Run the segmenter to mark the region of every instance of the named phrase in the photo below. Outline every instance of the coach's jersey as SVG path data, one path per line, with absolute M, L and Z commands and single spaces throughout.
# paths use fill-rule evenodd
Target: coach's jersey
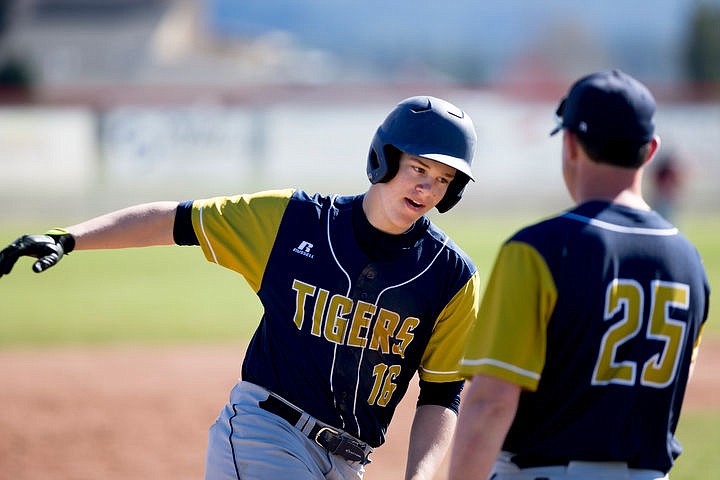
M 418 371 L 421 379 L 431 382 L 461 381 L 457 366 L 464 341 L 477 314 L 479 291 L 477 270 L 469 258 L 441 231 L 423 216 L 408 233 L 396 237 L 405 242 L 394 256 L 381 255 L 371 260 L 357 243 L 353 225 L 353 202 L 360 209 L 362 197 L 311 196 L 302 191 L 287 190 L 193 201 L 192 224 L 206 259 L 241 273 L 260 298 L 265 312 L 245 354 L 241 378 L 273 391 L 324 422 L 338 427 L 377 447 L 383 443 L 388 424 L 413 375 Z
M 699 254 L 686 238 L 657 214 L 595 200 L 518 232 L 502 246 L 481 304 L 477 325 L 470 337 L 460 369 L 467 378 L 476 373 L 490 374 L 523 386 L 519 407 L 503 448 L 517 455 L 513 460 L 520 466 L 563 464 L 570 460 L 627 462 L 632 467 L 668 472 L 680 450 L 674 436 L 691 364 L 708 311 L 709 286 Z

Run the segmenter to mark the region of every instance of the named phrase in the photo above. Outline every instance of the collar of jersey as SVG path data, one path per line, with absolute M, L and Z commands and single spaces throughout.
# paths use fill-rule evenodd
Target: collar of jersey
M 391 258 L 400 255 L 406 250 L 413 247 L 429 227 L 429 220 L 424 216 L 417 220 L 409 230 L 399 235 L 395 235 L 384 232 L 372 226 L 364 212 L 362 206 L 364 195 L 358 195 L 352 201 L 353 229 L 357 243 L 370 260 L 375 261 Z

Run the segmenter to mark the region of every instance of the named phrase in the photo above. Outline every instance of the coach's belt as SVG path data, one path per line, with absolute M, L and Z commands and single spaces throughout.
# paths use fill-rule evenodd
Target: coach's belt
M 368 444 L 340 430 L 323 423 L 271 392 L 267 399 L 258 403 L 261 408 L 282 418 L 301 431 L 311 440 L 331 453 L 341 456 L 349 461 L 358 462 L 364 465 L 370 463 L 369 455 L 374 450 Z
M 610 461 L 572 461 L 565 458 L 551 458 L 543 459 L 535 457 L 531 457 L 516 455 L 512 457 L 512 462 L 521 469 L 543 468 L 562 467 L 567 468 L 567 473 L 571 473 L 580 475 L 589 471 L 594 472 L 605 470 L 607 476 L 612 472 L 616 472 L 625 474 L 636 475 L 640 474 L 655 478 L 664 478 L 664 474 L 661 470 L 644 469 L 632 467 L 626 462 Z

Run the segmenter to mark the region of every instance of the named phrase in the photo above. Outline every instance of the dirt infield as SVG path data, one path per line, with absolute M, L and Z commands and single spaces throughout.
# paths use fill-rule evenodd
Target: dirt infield
M 200 479 L 203 475 L 206 432 L 225 402 L 228 394 L 239 373 L 243 346 L 209 346 L 205 347 L 131 347 L 31 350 L 20 349 L 0 350 L 0 479 L 24 480 L 47 479 L 59 480 Z M 414 384 L 400 407 L 388 434 L 388 442 L 374 454 L 374 462 L 367 468 L 366 480 L 403 479 L 405 453 L 417 388 Z M 710 408 L 720 389 L 720 341 L 706 341 L 685 402 L 686 409 Z

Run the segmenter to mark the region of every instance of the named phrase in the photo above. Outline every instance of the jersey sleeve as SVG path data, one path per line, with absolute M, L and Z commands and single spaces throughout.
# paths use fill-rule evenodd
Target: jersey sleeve
M 425 351 L 419 371 L 420 379 L 429 382 L 448 382 L 461 380 L 458 370 L 458 360 L 462 353 L 463 341 L 467 336 L 477 316 L 479 299 L 479 273 L 476 271 L 459 291 L 454 296 L 440 314 L 436 322 L 435 328 Z
M 691 359 L 691 364 L 695 364 L 699 353 L 700 345 L 704 328 L 704 324 L 702 325 L 701 325 L 695 342 L 693 345 L 693 347 Z
M 557 299 L 557 292 L 552 276 L 544 259 L 533 247 L 526 243 L 513 241 L 502 246 L 494 266 L 481 302 L 477 321 L 468 337 L 464 355 L 460 363 L 460 373 L 465 379 L 477 374 L 488 374 L 515 383 L 528 390 L 534 391 L 537 387 L 545 360 L 547 327 Z
M 464 387 L 465 381 L 463 380 L 451 382 L 426 382 L 420 379 L 419 384 L 420 390 L 417 405 L 418 407 L 424 405 L 438 405 L 449 409 L 458 414 L 461 398 L 461 394 Z
M 207 260 L 213 262 L 242 274 L 255 292 L 259 290 L 264 272 L 283 216 L 294 190 L 286 189 L 226 197 L 220 197 L 203 200 L 194 200 L 192 208 L 192 224 L 203 252 Z

